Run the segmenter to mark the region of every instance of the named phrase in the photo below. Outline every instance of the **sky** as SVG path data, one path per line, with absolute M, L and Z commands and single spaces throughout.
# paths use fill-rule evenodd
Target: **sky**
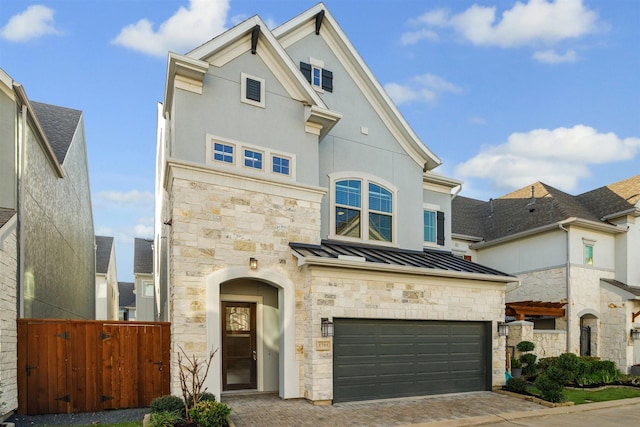
M 574 195 L 640 174 L 640 0 L 394 0 L 325 0 L 325 5 L 422 141 L 444 162 L 434 172 L 465 181 L 460 195 L 487 200 L 539 181 Z M 0 5 L 0 67 L 24 87 L 30 100 L 82 110 L 87 144 L 95 234 L 115 237 L 118 280 L 133 281 L 133 237 L 153 238 L 156 124 L 156 107 L 163 100 L 168 52 L 185 53 L 257 13 L 271 30 L 317 4 L 311 0 L 1 0 Z

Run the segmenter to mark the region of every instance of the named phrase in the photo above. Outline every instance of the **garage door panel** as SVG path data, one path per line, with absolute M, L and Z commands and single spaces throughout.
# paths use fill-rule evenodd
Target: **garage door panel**
M 336 402 L 484 390 L 490 389 L 490 349 L 487 324 L 482 322 L 424 321 L 364 319 L 334 319 L 335 325 L 334 348 L 334 401 Z

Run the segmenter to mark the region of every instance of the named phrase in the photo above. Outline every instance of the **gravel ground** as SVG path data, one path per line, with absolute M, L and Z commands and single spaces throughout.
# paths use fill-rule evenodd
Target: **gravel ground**
M 109 424 L 131 421 L 137 421 L 141 422 L 145 414 L 150 412 L 149 408 L 137 408 L 133 409 L 110 410 L 99 412 L 85 413 L 63 414 L 31 415 L 33 416 L 15 414 L 4 422 L 15 423 L 15 427 L 50 426 L 89 426 Z

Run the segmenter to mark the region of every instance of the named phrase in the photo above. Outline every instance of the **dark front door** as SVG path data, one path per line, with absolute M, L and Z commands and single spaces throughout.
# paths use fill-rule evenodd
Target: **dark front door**
M 257 358 L 256 347 L 256 304 L 245 302 L 222 302 L 222 336 L 223 390 L 256 389 L 256 362 Z

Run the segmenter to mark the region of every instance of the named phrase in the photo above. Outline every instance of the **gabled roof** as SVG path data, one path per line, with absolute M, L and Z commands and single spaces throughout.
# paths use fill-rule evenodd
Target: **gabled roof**
M 0 208 L 0 228 L 1 228 L 13 217 L 16 212 L 15 210 L 7 208 Z
M 314 245 L 298 243 L 290 243 L 289 245 L 298 256 L 304 258 L 326 258 L 335 260 L 354 261 L 366 263 L 383 264 L 404 267 L 413 267 L 432 271 L 437 270 L 461 273 L 471 273 L 495 276 L 500 276 L 508 278 L 513 277 L 508 274 L 456 257 L 450 252 L 427 249 L 417 251 L 358 244 L 345 243 L 325 240 L 319 245 Z
M 627 295 L 629 299 L 640 299 L 640 287 L 631 287 L 624 283 L 614 279 L 607 279 L 601 278 L 600 280 L 620 290 L 624 291 L 631 295 Z
M 134 243 L 134 274 L 153 274 L 153 240 L 139 238 L 135 238 Z
M 640 210 L 640 174 L 629 178 L 613 183 L 579 195 L 577 198 L 581 203 L 589 208 L 599 218 L 611 217 L 616 214 L 633 210 Z
M 53 150 L 59 163 L 63 164 L 71 143 L 78 127 L 82 112 L 78 110 L 41 103 L 32 101 L 31 104 Z
M 619 232 L 615 226 L 609 223 L 603 217 L 609 213 L 622 212 L 636 209 L 633 204 L 640 200 L 640 175 L 578 196 L 571 195 L 541 182 L 521 188 L 496 199 L 492 199 L 488 202 L 458 196 L 452 200 L 452 232 L 457 235 L 482 237 L 486 242 L 536 230 L 542 231 L 562 223 L 579 221 L 584 225 L 607 229 L 613 232 Z
M 95 236 L 96 250 L 96 273 L 101 274 L 106 274 L 108 271 L 109 264 L 111 257 L 111 252 L 114 238 L 105 236 Z
M 299 69 L 262 20 L 257 16 L 253 16 L 184 55 L 170 53 L 166 83 L 164 112 L 168 111 L 172 102 L 172 94 L 175 76 L 180 75 L 201 84 L 210 64 L 219 67 L 249 51 L 258 55 L 275 75 L 291 97 L 301 102 L 306 106 L 305 119 L 309 122 L 322 126 L 320 133 L 321 140 L 342 116 L 340 113 L 330 110 L 321 98 L 305 79 Z M 257 36 L 255 53 L 252 49 L 252 40 Z
M 134 291 L 134 282 L 118 282 L 119 298 L 119 308 L 132 307 L 136 307 L 136 299 Z
M 409 125 L 388 95 L 331 14 L 323 3 L 320 3 L 273 30 L 273 34 L 285 49 L 308 34 L 316 31 L 317 17 L 322 14 L 319 34 L 332 49 L 350 75 L 362 90 L 387 127 L 407 152 L 419 165 L 427 170 L 431 170 L 443 162 L 424 144 Z M 363 18 L 366 14 L 366 8 L 363 8 Z

